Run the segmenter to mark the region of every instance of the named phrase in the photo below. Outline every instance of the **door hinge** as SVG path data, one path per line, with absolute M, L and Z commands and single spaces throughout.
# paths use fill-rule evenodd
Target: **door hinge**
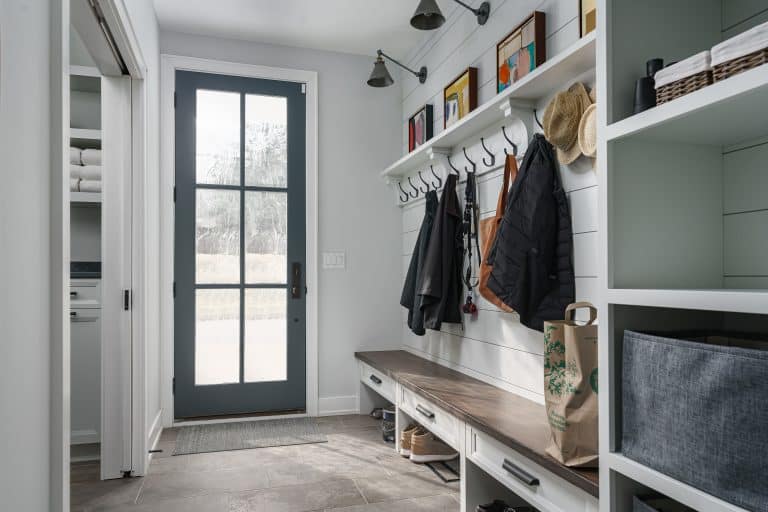
M 174 184 L 173 191 L 173 202 L 176 203 L 177 195 L 176 187 Z
M 173 105 L 175 109 L 177 105 L 177 94 L 174 90 Z
M 306 83 L 302 83 L 301 86 L 301 93 L 306 95 L 307 85 Z
M 176 395 L 175 394 L 176 386 L 176 381 L 175 377 L 173 377 L 172 382 L 172 394 Z
M 173 297 L 175 300 L 176 296 L 176 283 L 174 280 L 172 288 Z
M 129 311 L 131 308 L 131 292 L 128 288 L 123 291 L 123 307 L 125 311 Z

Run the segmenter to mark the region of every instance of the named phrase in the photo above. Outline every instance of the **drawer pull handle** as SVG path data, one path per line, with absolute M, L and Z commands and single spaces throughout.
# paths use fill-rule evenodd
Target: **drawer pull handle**
M 513 463 L 507 459 L 504 459 L 502 466 L 503 469 L 519 480 L 525 484 L 529 486 L 537 486 L 540 484 L 539 479 L 533 476 Z
M 369 377 L 371 381 L 378 385 L 380 385 L 382 384 L 382 380 L 373 374 Z
M 424 416 L 432 420 L 435 416 L 435 414 L 427 409 L 420 405 L 417 405 L 416 408 L 417 411 Z
M 73 311 L 70 312 L 70 317 L 73 318 L 77 316 L 77 312 Z
M 73 297 L 77 297 L 78 293 L 77 291 L 70 291 L 70 295 L 71 299 Z

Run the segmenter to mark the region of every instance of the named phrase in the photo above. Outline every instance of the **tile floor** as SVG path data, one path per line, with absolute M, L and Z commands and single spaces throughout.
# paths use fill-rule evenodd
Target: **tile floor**
M 394 453 L 393 446 L 383 442 L 376 422 L 367 416 L 338 416 L 319 419 L 328 437 L 328 443 L 178 456 L 171 456 L 177 430 L 165 429 L 158 447 L 164 452 L 154 455 L 147 477 L 98 482 L 98 463 L 74 463 L 71 480 L 72 512 L 263 512 L 299 512 L 333 510 L 337 512 L 380 512 L 394 510 L 401 512 L 455 512 L 459 510 L 458 483 L 443 484 L 427 467 L 414 464 Z

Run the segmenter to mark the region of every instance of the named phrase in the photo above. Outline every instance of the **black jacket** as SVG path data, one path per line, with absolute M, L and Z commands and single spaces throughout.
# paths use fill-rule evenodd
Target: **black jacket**
M 463 259 L 462 224 L 461 217 L 462 213 L 456 192 L 457 176 L 452 174 L 447 178 L 438 207 L 426 254 L 423 272 L 419 280 L 417 292 L 421 297 L 422 303 L 421 307 L 426 329 L 440 330 L 442 322 L 453 323 L 462 323 L 462 316 L 460 307 L 463 284 L 461 278 L 461 267 Z
M 437 193 L 431 189 L 427 194 L 425 200 L 425 213 L 410 262 L 401 296 L 400 304 L 408 309 L 408 325 L 414 334 L 421 335 L 425 334 L 423 313 L 421 309 L 422 303 L 422 296 L 417 294 L 417 287 L 423 273 L 425 259 L 438 204 Z
M 493 266 L 488 286 L 504 303 L 519 313 L 522 324 L 530 328 L 543 331 L 543 321 L 562 319 L 567 305 L 575 301 L 575 284 L 572 253 L 573 249 L 571 219 L 567 199 L 561 184 L 552 147 L 541 134 L 535 134 L 525 155 L 521 168 L 508 196 L 507 207 L 494 244 L 488 259 Z

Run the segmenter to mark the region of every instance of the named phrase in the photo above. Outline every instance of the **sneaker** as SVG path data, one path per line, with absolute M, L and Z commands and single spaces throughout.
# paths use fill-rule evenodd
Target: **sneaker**
M 501 500 L 494 500 L 493 503 L 482 505 L 478 505 L 475 512 L 506 512 L 510 510 L 505 502 Z
M 410 461 L 420 463 L 452 460 L 460 455 L 449 446 L 437 438 L 431 432 L 417 433 L 412 435 Z
M 411 453 L 412 438 L 413 434 L 423 432 L 423 428 L 419 425 L 415 424 L 411 424 L 401 433 L 400 450 L 400 454 L 404 457 L 410 457 Z

